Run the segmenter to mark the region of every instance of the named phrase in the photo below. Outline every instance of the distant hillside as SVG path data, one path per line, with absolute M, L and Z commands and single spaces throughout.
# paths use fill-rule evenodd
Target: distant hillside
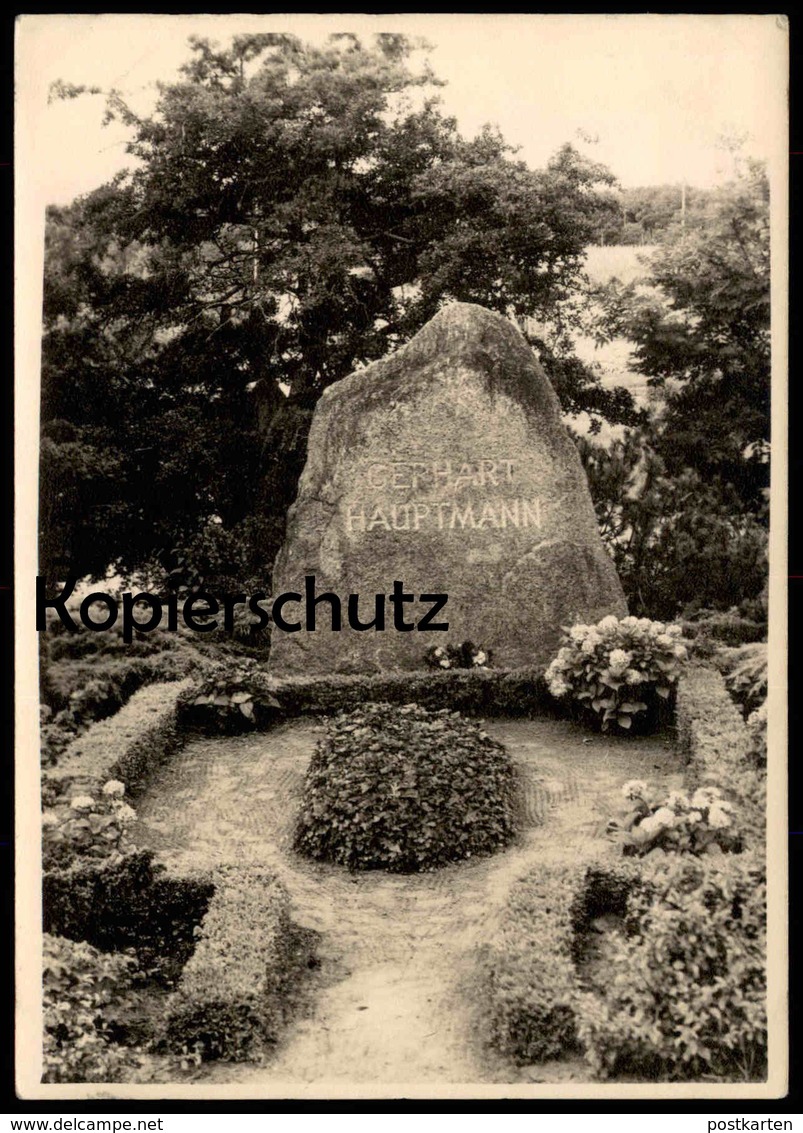
M 649 269 L 644 264 L 656 250 L 658 245 L 633 246 L 623 245 L 602 246 L 592 245 L 587 248 L 585 268 L 593 284 L 603 284 L 615 277 L 625 284 L 645 275 Z

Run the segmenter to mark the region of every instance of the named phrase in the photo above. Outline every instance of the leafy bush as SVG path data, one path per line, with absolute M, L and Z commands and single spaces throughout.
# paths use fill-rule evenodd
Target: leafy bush
M 664 620 L 677 620 L 684 612 L 702 605 L 717 612 L 740 606 L 755 609 L 767 576 L 767 519 L 761 508 L 745 507 L 728 478 L 714 477 L 682 463 L 672 469 L 667 458 L 679 436 L 675 430 L 654 419 L 603 446 L 587 437 L 577 439 L 604 543 L 612 555 L 631 611 L 642 616 L 648 612 Z M 750 632 L 743 618 L 716 615 L 711 624 L 727 627 L 737 622 L 734 632 Z M 700 451 L 710 450 L 710 437 L 701 438 Z M 761 636 L 760 626 L 753 637 L 740 637 L 734 644 Z M 739 453 L 735 463 L 746 468 Z
M 471 641 L 464 641 L 457 645 L 433 646 L 426 651 L 424 659 L 427 666 L 434 669 L 447 670 L 457 668 L 469 669 L 490 666 L 492 659 L 492 652 L 481 646 L 475 646 Z
M 44 1014 L 43 1081 L 51 1083 L 76 1082 L 114 1082 L 123 1080 L 131 1064 L 132 1052 L 111 1041 L 111 1030 L 105 1015 L 111 1005 L 119 1004 L 130 992 L 135 962 L 129 955 L 103 953 L 85 943 L 79 943 L 46 933 L 43 938 L 44 961 L 43 970 L 43 1010 Z
M 116 858 L 134 850 L 127 834 L 131 824 L 136 818 L 136 812 L 123 801 L 124 787 L 119 781 L 111 780 L 105 784 L 99 797 L 77 796 L 67 802 L 63 797 L 55 800 L 55 805 L 44 810 L 42 818 L 43 869 L 72 864 L 76 858 Z
M 281 704 L 265 685 L 261 667 L 251 660 L 243 660 L 236 663 L 220 663 L 212 668 L 201 683 L 193 688 L 191 695 L 187 697 L 184 718 L 191 723 L 201 723 L 205 730 L 229 734 L 270 725 L 281 711 Z
M 624 854 L 646 855 L 655 849 L 676 852 L 688 852 L 696 855 L 717 850 L 730 851 L 741 849 L 741 839 L 735 827 L 732 805 L 721 797 L 720 791 L 713 787 L 701 787 L 691 797 L 679 791 L 672 791 L 666 798 L 651 797 L 647 784 L 639 780 L 632 780 L 624 785 L 622 793 L 627 803 L 628 813 L 618 826 L 622 832 Z
M 492 939 L 481 951 L 479 972 L 490 1041 L 503 1054 L 520 1064 L 543 1061 L 571 1051 L 577 1043 L 574 1003 L 576 992 L 576 974 L 573 961 L 575 942 L 572 909 L 581 885 L 581 872 L 573 868 L 544 865 L 514 882 Z
M 313 857 L 360 869 L 382 868 L 402 872 L 434 868 L 448 862 L 494 851 L 509 841 L 514 833 L 515 772 L 505 749 L 474 724 L 446 709 L 432 713 L 412 703 L 399 708 L 386 704 L 371 704 L 328 720 L 327 736 L 318 743 L 307 773 L 295 838 L 296 849 Z
M 579 624 L 564 631 L 561 647 L 545 673 L 552 695 L 560 698 L 569 694 L 607 729 L 612 723 L 622 729 L 631 729 L 634 717 L 645 713 L 656 704 L 653 696 L 668 699 L 687 657 L 686 647 L 680 643 L 681 627 L 629 617 L 620 620 L 610 614 L 594 626 Z
M 188 686 L 188 682 L 150 685 L 140 689 L 115 717 L 95 724 L 67 748 L 56 767 L 46 773 L 51 784 L 63 793 L 69 788 L 73 794 L 96 795 L 108 780 L 121 780 L 130 795 L 136 795 L 144 786 L 151 771 L 173 751 L 179 742 L 176 726 L 176 706 L 179 695 Z
M 542 675 L 533 670 L 494 670 L 477 667 L 471 670 L 428 671 L 359 676 L 347 675 L 276 678 L 255 665 L 222 663 L 211 672 L 206 680 L 182 693 L 178 701 L 179 717 L 183 725 L 211 731 L 240 730 L 251 725 L 234 700 L 234 692 L 247 693 L 254 707 L 252 720 L 257 728 L 267 728 L 278 719 L 306 714 L 333 713 L 367 703 L 419 704 L 432 709 L 448 708 L 473 716 L 504 715 L 512 716 L 554 714 L 555 706 Z M 225 703 L 214 704 L 215 688 L 223 689 Z
M 602 1077 L 620 1074 L 698 1080 L 706 1076 L 753 1081 L 764 1075 L 766 1055 L 766 988 L 765 979 L 766 885 L 762 866 L 738 854 L 714 862 L 688 857 L 667 858 L 630 893 L 628 913 L 628 934 L 611 933 L 602 941 L 603 965 L 608 977 L 597 991 L 580 993 L 577 1000 L 577 1030 L 594 1070 Z
M 161 865 L 155 865 L 152 852 L 137 850 L 125 856 L 102 861 L 80 860 L 70 869 L 46 871 L 43 876 L 43 922 L 45 932 L 88 943 L 105 951 L 134 949 L 142 969 L 168 985 L 176 979 L 195 948 L 195 930 L 206 912 L 214 887 L 207 876 L 174 877 Z
M 200 928 L 196 950 L 184 968 L 178 988 L 167 1003 L 164 1042 L 170 1050 L 187 1054 L 197 1053 L 203 1060 L 217 1059 L 241 1061 L 260 1056 L 267 1043 L 274 1042 L 289 1017 L 299 976 L 310 963 L 309 935 L 295 928 L 290 921 L 288 896 L 283 886 L 272 874 L 258 869 L 223 866 L 214 875 L 215 892 Z
M 767 697 L 768 685 L 768 647 L 766 642 L 752 642 L 725 653 L 722 666 L 725 674 L 725 682 L 727 689 L 742 709 L 745 717 L 760 707 Z

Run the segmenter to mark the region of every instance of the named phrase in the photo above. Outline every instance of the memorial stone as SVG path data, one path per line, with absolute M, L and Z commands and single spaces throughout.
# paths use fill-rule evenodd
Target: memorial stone
M 558 399 L 530 347 L 510 321 L 475 304 L 453 303 L 443 308 L 404 348 L 327 388 L 317 405 L 309 436 L 307 462 L 289 515 L 285 543 L 275 563 L 273 593 L 305 592 L 305 578 L 314 577 L 316 593 L 333 592 L 342 602 L 342 630 L 332 630 L 331 607 L 323 601 L 316 606 L 316 630 L 307 631 L 303 603 L 287 602 L 283 618 L 303 623 L 300 632 L 272 631 L 270 669 L 277 674 L 372 673 L 390 669 L 421 669 L 427 648 L 468 639 L 493 652 L 496 667 L 544 666 L 555 653 L 562 626 L 626 613 L 625 600 L 613 563 L 602 545 L 584 471 L 561 417 Z M 411 595 L 446 593 L 449 601 L 434 621 L 448 620 L 449 632 L 397 631 L 387 604 L 384 631 L 351 629 L 347 617 L 348 595 L 359 595 L 359 621 L 368 625 L 375 617 L 375 595 L 390 595 L 397 579 Z M 405 604 L 405 622 L 414 623 L 429 606 L 427 602 Z

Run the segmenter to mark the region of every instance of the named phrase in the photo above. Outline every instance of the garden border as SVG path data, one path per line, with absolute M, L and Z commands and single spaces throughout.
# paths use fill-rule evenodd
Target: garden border
M 124 783 L 127 793 L 134 799 L 143 787 L 149 772 L 160 764 L 183 743 L 177 708 L 180 695 L 193 685 L 190 679 L 179 682 L 150 684 L 140 688 L 120 710 L 112 716 L 94 723 L 67 747 L 54 766 L 45 769 L 46 779 L 63 793 L 68 787 L 79 793 L 97 794 L 108 780 L 117 779 Z

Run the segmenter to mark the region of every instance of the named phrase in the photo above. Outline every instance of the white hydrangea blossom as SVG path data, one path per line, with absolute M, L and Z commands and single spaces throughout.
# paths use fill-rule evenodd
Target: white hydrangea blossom
M 698 808 L 706 808 L 720 801 L 720 793 L 718 789 L 713 787 L 701 787 L 696 790 L 691 800 L 691 806 Z
M 102 793 L 107 796 L 113 796 L 118 797 L 124 795 L 125 791 L 125 786 L 120 780 L 111 780 L 106 783 L 102 789 Z
M 78 811 L 89 810 L 93 809 L 95 805 L 95 802 L 93 798 L 89 796 L 77 796 L 72 799 L 70 804 L 71 808 Z
M 715 829 L 723 829 L 731 825 L 731 821 L 730 815 L 728 812 L 730 808 L 724 803 L 720 802 L 711 806 L 708 813 L 708 825 Z
M 619 625 L 619 620 L 613 615 L 608 615 L 601 620 L 598 624 L 598 629 L 605 630 L 616 629 Z
M 626 800 L 632 800 L 643 799 L 646 795 L 648 791 L 648 786 L 646 782 L 641 780 L 630 780 L 623 785 L 621 793 Z
M 676 825 L 676 817 L 673 811 L 663 805 L 651 815 L 647 816 L 639 825 L 639 829 L 646 833 L 653 833 L 670 827 Z
M 611 670 L 615 673 L 622 673 L 628 666 L 632 659 L 632 654 L 619 648 L 611 650 L 608 660 Z

